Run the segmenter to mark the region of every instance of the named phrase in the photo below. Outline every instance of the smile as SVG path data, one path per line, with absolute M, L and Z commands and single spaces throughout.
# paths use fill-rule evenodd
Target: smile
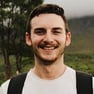
M 54 47 L 45 47 L 42 49 L 47 50 L 54 50 L 56 48 Z
M 56 45 L 39 45 L 39 48 L 46 50 L 53 50 L 59 47 Z

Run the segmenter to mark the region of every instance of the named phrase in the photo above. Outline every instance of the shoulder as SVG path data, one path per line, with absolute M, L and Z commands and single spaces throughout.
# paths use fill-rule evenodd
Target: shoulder
M 94 77 L 92 77 L 93 85 L 93 94 L 94 94 Z
M 93 90 L 94 88 L 94 77 L 92 77 L 93 83 Z
M 0 90 L 0 94 L 7 94 L 8 87 L 10 86 L 14 87 L 18 85 L 21 85 L 21 81 L 22 82 L 24 82 L 26 75 L 26 73 L 22 73 L 22 74 L 15 76 L 10 79 L 6 81 L 2 84 L 1 85 Z M 22 84 L 23 84 L 24 83 L 22 83 Z
M 6 81 L 1 85 L 0 90 L 0 94 L 7 94 L 7 90 L 9 85 L 10 79 Z

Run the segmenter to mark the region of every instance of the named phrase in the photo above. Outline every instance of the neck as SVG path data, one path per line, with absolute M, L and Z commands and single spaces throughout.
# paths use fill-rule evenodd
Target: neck
M 64 61 L 62 56 L 61 58 L 58 58 L 60 59 L 56 61 L 50 65 L 43 65 L 40 63 L 37 62 L 39 61 L 35 61 L 35 66 L 32 70 L 36 75 L 42 79 L 46 79 L 50 80 L 51 79 L 55 79 L 59 77 L 65 72 L 66 66 L 64 65 Z

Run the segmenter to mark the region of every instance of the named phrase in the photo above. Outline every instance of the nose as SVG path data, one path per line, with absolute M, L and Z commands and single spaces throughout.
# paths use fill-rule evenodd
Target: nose
M 53 34 L 52 36 L 51 31 L 46 33 L 44 38 L 44 42 L 48 42 L 52 43 L 54 41 Z

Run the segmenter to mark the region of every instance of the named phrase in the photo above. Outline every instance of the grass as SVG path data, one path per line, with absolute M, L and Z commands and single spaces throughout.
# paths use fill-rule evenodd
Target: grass
M 88 54 L 84 53 L 66 53 L 65 56 L 65 64 L 77 70 L 78 70 L 90 73 L 94 75 L 94 54 L 92 53 L 86 53 Z M 30 67 L 31 69 L 34 65 L 34 60 L 31 58 L 27 57 L 23 57 L 22 62 L 22 72 L 26 72 L 30 70 Z M 0 84 L 4 82 L 5 80 L 4 65 L 3 61 L 3 57 L 1 55 L 0 57 Z M 16 68 L 14 56 L 11 56 L 10 58 L 12 69 L 13 76 L 14 75 L 16 75 Z
M 65 59 L 65 63 L 75 69 L 78 70 L 90 73 L 94 75 L 94 54 L 84 54 L 78 53 L 74 53 L 72 54 L 68 54 L 64 57 L 67 57 Z
M 4 62 L 2 55 L 0 55 L 0 83 L 3 83 L 1 82 L 5 80 L 4 77 L 5 76 L 4 71 L 4 66 L 3 62 Z

